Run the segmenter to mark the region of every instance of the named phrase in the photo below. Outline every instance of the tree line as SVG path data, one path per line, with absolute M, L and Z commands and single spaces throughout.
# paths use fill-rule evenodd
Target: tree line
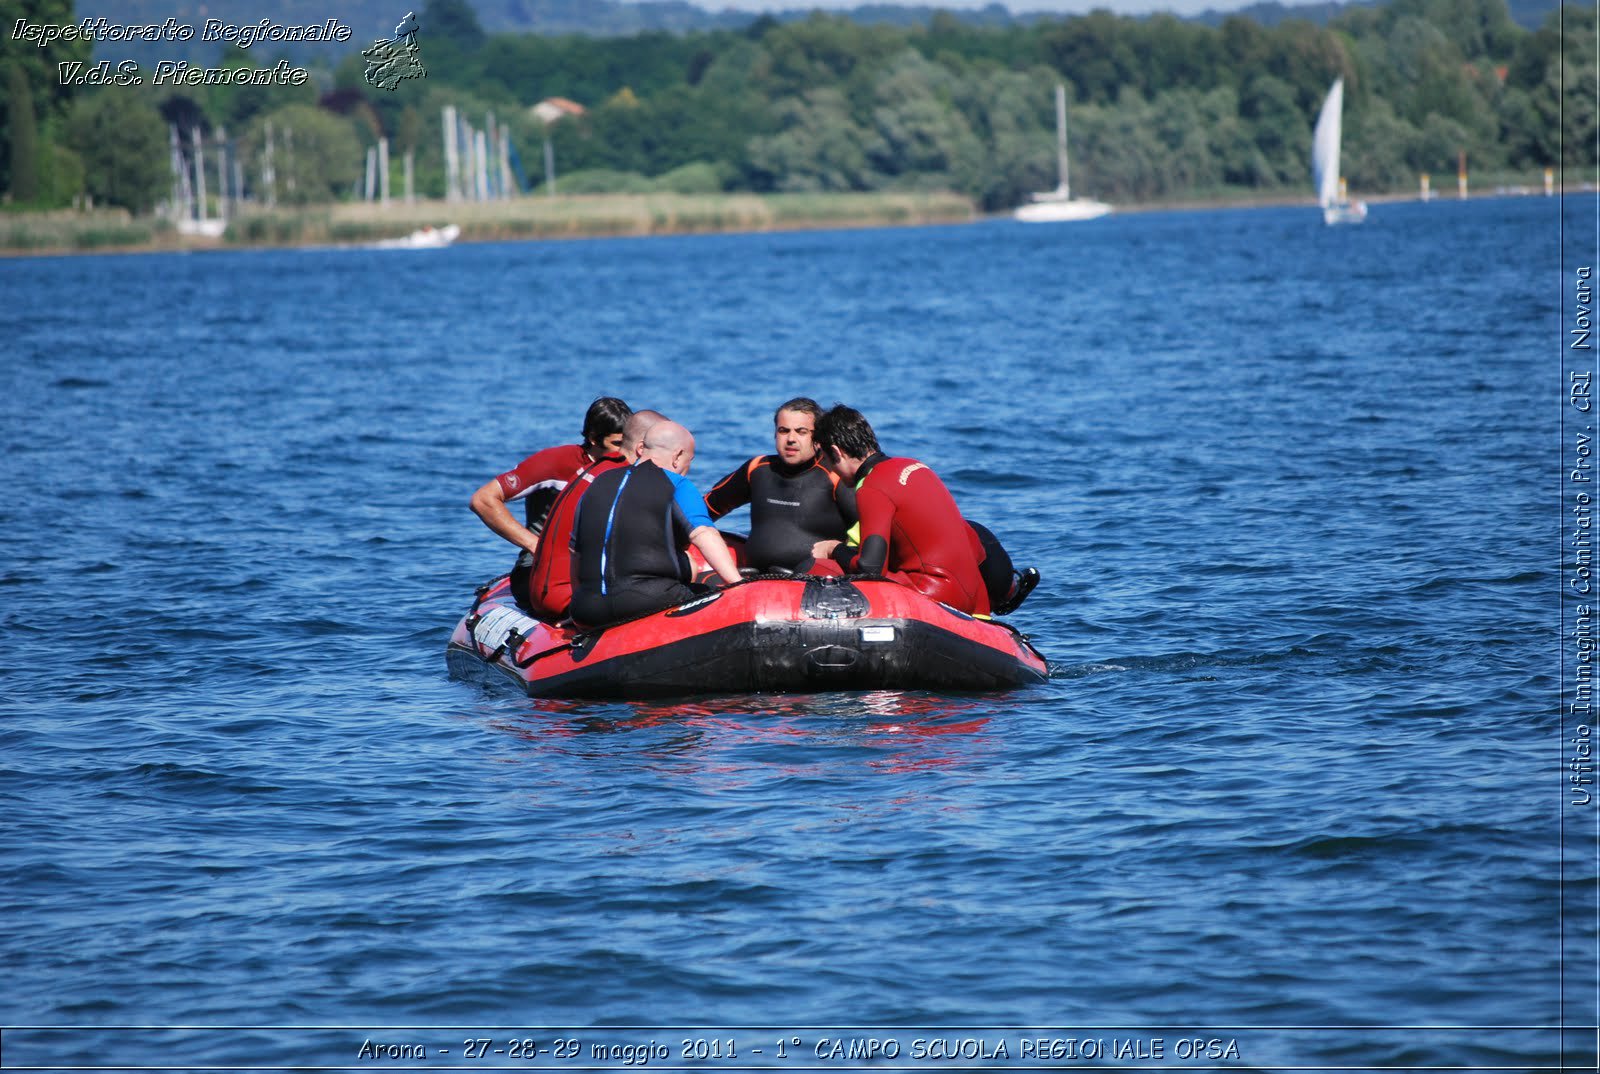
M 1595 7 L 1567 6 L 1534 31 L 1513 23 L 1504 0 L 1402 0 L 1344 11 L 1323 26 L 1292 18 L 1268 27 L 1239 14 L 1212 25 L 1165 16 L 1125 17 L 1103 12 L 996 27 L 937 13 L 917 26 L 869 25 L 819 13 L 798 21 L 757 20 L 741 29 L 603 37 L 486 33 L 466 0 L 427 0 L 418 39 L 427 74 L 389 93 L 368 84 L 359 54 L 328 63 L 306 86 L 74 87 L 59 84 L 56 64 L 90 58 L 86 42 L 0 43 L 5 110 L 0 131 L 0 187 L 13 207 L 61 207 L 83 196 L 144 212 L 171 191 L 169 127 L 226 133 L 246 189 L 259 196 L 268 144 L 292 131 L 292 152 L 273 156 L 273 192 L 279 202 L 317 203 L 358 196 L 367 147 L 386 137 L 393 161 L 412 155 L 418 194 L 440 197 L 446 184 L 440 110 L 450 104 L 480 127 L 491 114 L 507 132 L 525 190 L 543 186 L 546 141 L 556 164 L 556 190 L 799 191 L 956 190 L 991 210 L 1004 209 L 1055 183 L 1053 87 L 1066 83 L 1074 191 L 1122 203 L 1252 192 L 1308 192 L 1309 132 L 1333 78 L 1346 80 L 1343 170 L 1357 192 L 1415 190 L 1418 174 L 1453 175 L 1463 153 L 1474 173 L 1534 176 L 1547 167 L 1596 165 Z M 0 0 L 0 21 L 72 22 L 71 0 Z M 579 102 L 586 112 L 545 126 L 529 107 L 551 96 Z M 259 47 L 226 51 L 223 66 L 272 65 Z

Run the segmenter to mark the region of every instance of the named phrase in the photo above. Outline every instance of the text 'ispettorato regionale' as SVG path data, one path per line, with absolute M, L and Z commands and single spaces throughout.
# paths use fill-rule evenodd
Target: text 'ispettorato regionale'
M 232 23 L 219 19 L 206 19 L 199 27 L 170 17 L 158 23 L 135 24 L 117 23 L 101 17 L 57 24 L 18 19 L 12 29 L 11 38 L 43 48 L 58 42 L 131 43 L 189 42 L 195 40 L 238 45 L 246 50 L 256 43 L 347 42 L 354 36 L 351 27 L 335 18 L 312 24 L 285 24 L 263 18 L 255 23 Z M 258 69 L 201 67 L 182 60 L 157 62 L 149 82 L 154 85 L 214 85 L 223 84 L 302 85 L 309 79 L 308 71 L 282 60 L 272 67 Z M 59 82 L 63 85 L 143 85 L 146 79 L 137 62 L 130 60 L 114 62 L 108 59 L 92 64 L 79 61 L 58 63 Z

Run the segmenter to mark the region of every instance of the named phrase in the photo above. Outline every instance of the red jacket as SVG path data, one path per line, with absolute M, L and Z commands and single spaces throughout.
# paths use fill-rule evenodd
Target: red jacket
M 857 473 L 856 502 L 860 518 L 860 547 L 841 546 L 834 554 L 847 573 L 879 574 L 907 585 L 932 598 L 971 614 L 990 614 L 991 608 L 979 567 L 984 552 L 975 533 L 965 521 L 947 488 L 929 468 L 912 458 L 870 457 Z
M 577 509 L 583 494 L 598 475 L 628 464 L 621 457 L 607 455 L 577 473 L 557 495 L 549 510 L 529 577 L 529 604 L 534 615 L 551 621 L 563 619 L 568 615 L 572 594 L 572 557 L 569 545 Z

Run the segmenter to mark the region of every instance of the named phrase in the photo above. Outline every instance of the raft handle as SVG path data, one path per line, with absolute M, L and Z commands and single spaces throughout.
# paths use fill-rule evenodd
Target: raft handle
M 466 617 L 465 626 L 469 634 L 473 631 L 482 618 L 479 610 L 488 593 L 500 584 L 499 583 L 510 576 L 504 575 L 479 585 L 474 589 L 475 599 Z
M 515 653 L 525 639 L 517 628 L 512 627 L 498 647 L 490 654 L 485 657 L 486 662 L 493 663 L 500 659 L 508 650 L 511 652 L 513 663 L 515 663 Z
M 573 647 L 573 642 L 567 642 L 534 654 L 524 659 L 518 658 L 513 651 L 511 663 L 520 670 L 526 669 L 538 660 Z

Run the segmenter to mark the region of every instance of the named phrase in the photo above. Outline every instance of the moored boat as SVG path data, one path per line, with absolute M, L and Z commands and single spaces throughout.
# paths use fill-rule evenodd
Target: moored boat
M 1031 223 L 1054 223 L 1086 221 L 1099 218 L 1113 211 L 1113 206 L 1095 199 L 1074 197 L 1070 191 L 1066 130 L 1065 86 L 1057 84 L 1055 95 L 1058 177 L 1058 185 L 1054 190 L 1032 194 L 1030 202 L 1014 209 L 1015 220 Z
M 447 646 L 447 661 L 452 677 L 513 682 L 534 697 L 636 697 L 687 694 L 882 689 L 1002 690 L 1047 680 L 1048 664 L 1027 637 L 1005 623 L 964 614 L 898 583 L 876 578 L 759 576 L 650 615 L 592 631 L 535 620 L 516 607 L 506 577 L 482 587 L 468 614 L 458 623 Z

